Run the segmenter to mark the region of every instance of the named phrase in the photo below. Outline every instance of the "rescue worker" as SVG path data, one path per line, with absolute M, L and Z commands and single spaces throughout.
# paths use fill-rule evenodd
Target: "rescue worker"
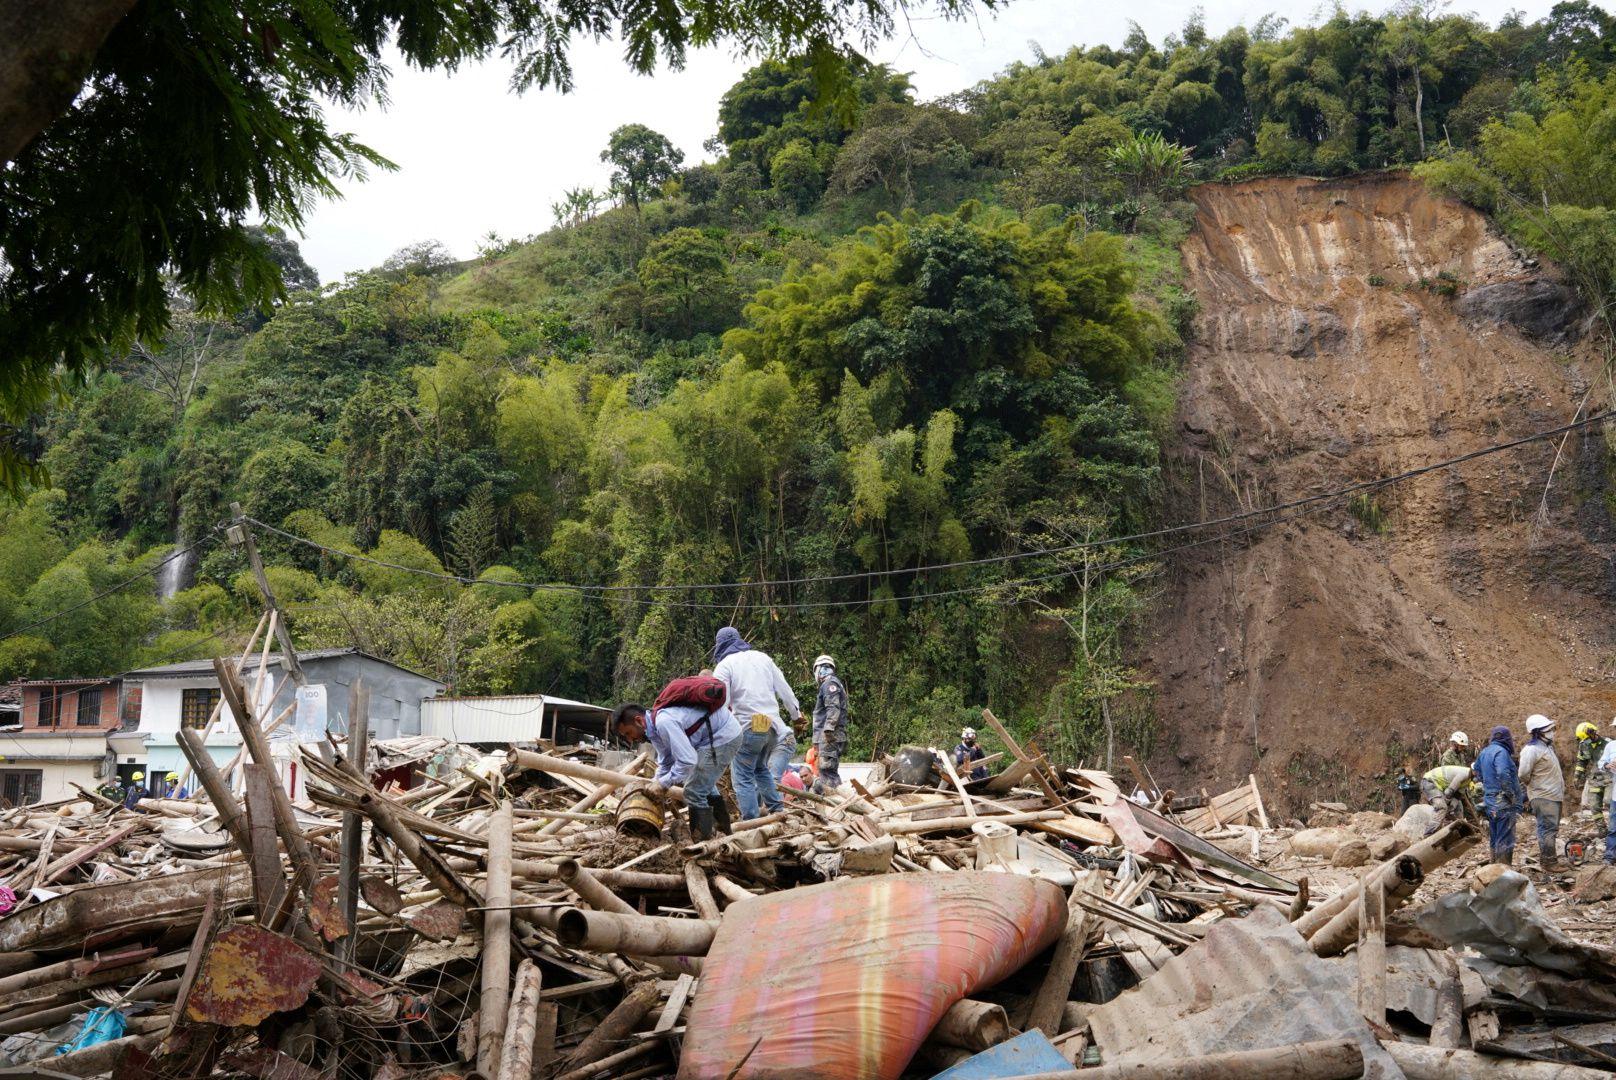
M 760 817 L 762 805 L 774 813 L 784 809 L 784 804 L 776 785 L 796 746 L 792 728 L 781 718 L 781 701 L 794 719 L 800 719 L 801 708 L 794 693 L 774 659 L 746 642 L 735 628 L 725 626 L 716 633 L 713 675 L 727 685 L 727 706 L 742 727 L 742 741 L 731 764 L 731 778 L 742 818 Z M 778 751 L 782 745 L 787 747 L 782 759 Z
M 670 705 L 652 712 L 636 702 L 620 705 L 613 714 L 614 731 L 631 744 L 648 741 L 656 754 L 657 768 L 653 778 L 642 789 L 660 802 L 671 787 L 682 786 L 692 831 L 698 840 L 711 839 L 716 829 L 727 833 L 730 828 L 728 809 L 717 786 L 723 771 L 729 767 L 740 745 L 741 729 L 727 707 L 719 706 L 710 713 L 694 706 Z
M 1574 785 L 1581 791 L 1581 809 L 1598 814 L 1610 800 L 1611 776 L 1597 767 L 1606 747 L 1608 740 L 1601 735 L 1596 724 L 1592 722 L 1584 722 L 1576 728 L 1577 751 L 1574 766 Z
M 1554 720 L 1540 714 L 1534 714 L 1525 721 L 1529 740 L 1520 753 L 1518 776 L 1536 821 L 1540 867 L 1551 874 L 1560 870 L 1557 853 L 1557 836 L 1565 790 L 1563 772 L 1553 747 Z
M 1423 800 L 1438 810 L 1437 826 L 1447 820 L 1464 817 L 1467 811 L 1466 790 L 1471 781 L 1471 769 L 1466 765 L 1439 765 L 1424 774 L 1420 782 L 1420 787 Z
M 1604 774 L 1607 786 L 1607 803 L 1604 810 L 1607 815 L 1607 833 L 1604 851 L 1604 864 L 1616 866 L 1616 739 L 1608 740 L 1595 768 Z
M 123 789 L 121 799 L 125 807 L 133 808 L 146 793 L 144 786 L 144 772 L 136 771 L 130 776 L 130 781 Z
M 1492 730 L 1489 743 L 1478 753 L 1475 769 L 1483 787 L 1483 811 L 1489 823 L 1489 842 L 1491 861 L 1507 866 L 1513 865 L 1516 825 L 1522 803 L 1522 794 L 1513 754 L 1513 737 L 1508 728 L 1501 725 Z
M 823 654 L 815 658 L 813 671 L 819 688 L 812 719 L 814 744 L 817 750 L 817 766 L 819 774 L 811 789 L 817 794 L 831 793 L 841 786 L 839 764 L 847 743 L 847 697 L 845 687 L 836 672 L 835 660 L 830 656 Z
M 1420 801 L 1420 784 L 1410 775 L 1407 764 L 1403 764 L 1395 783 L 1401 799 L 1401 812 L 1405 812 Z
M 186 796 L 179 791 L 179 774 L 170 771 L 164 778 L 162 790 L 162 797 L 166 799 L 182 799 Z
M 967 762 L 982 760 L 987 756 L 978 743 L 976 730 L 967 726 L 961 733 L 961 741 L 953 750 L 953 763 L 963 779 L 973 781 L 986 779 L 989 774 L 986 766 L 979 766 L 970 770 L 969 776 L 965 776 Z
M 1450 737 L 1449 744 L 1439 761 L 1439 766 L 1461 766 L 1470 767 L 1473 763 L 1468 735 L 1462 731 L 1454 731 Z
M 123 795 L 123 787 L 113 778 L 98 786 L 97 793 L 108 800 L 115 802 L 121 802 Z

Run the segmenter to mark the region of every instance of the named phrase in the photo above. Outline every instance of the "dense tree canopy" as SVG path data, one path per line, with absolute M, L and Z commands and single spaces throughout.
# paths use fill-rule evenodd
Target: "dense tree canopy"
M 857 46 L 869 46 L 892 29 L 895 5 L 824 0 L 705 0 L 669 5 L 493 0 L 473 4 L 392 0 L 307 4 L 281 0 L 146 2 L 100 5 L 100 17 L 74 20 L 78 8 L 50 17 L 51 5 L 28 5 L 4 25 L 22 32 L 0 55 L 13 71 L 0 84 L 0 144 L 10 159 L 0 171 L 0 353 L 0 413 L 17 422 L 45 404 L 51 392 L 141 340 L 154 344 L 167 328 L 171 282 L 208 315 L 269 306 L 285 297 L 284 263 L 247 220 L 257 214 L 274 229 L 298 227 L 312 198 L 336 194 L 338 179 L 389 165 L 382 153 L 328 127 L 323 102 L 354 107 L 384 99 L 388 74 L 383 52 L 392 47 L 413 67 L 451 69 L 498 51 L 516 60 L 515 86 L 572 88 L 569 53 L 574 37 L 616 36 L 633 71 L 682 65 L 690 49 L 726 42 L 755 55 L 804 53 L 829 87 Z M 18 454 L 0 454 L 0 479 L 18 482 Z M 937 0 L 943 14 L 960 15 L 976 6 L 971 0 Z M 625 173 L 629 198 L 638 200 L 641 181 Z M 65 85 L 45 85 L 44 72 L 66 76 Z
M 1568 263 L 1593 298 L 1609 298 L 1616 255 L 1612 21 L 1599 8 L 1573 0 L 1535 24 L 1511 17 L 1496 27 L 1410 4 L 1384 17 L 1337 12 L 1294 30 L 1273 19 L 1214 35 L 1195 18 L 1170 38 L 1041 54 L 953 98 L 916 104 L 902 75 L 855 61 L 837 99 L 814 102 L 815 57 L 764 62 L 718 104 L 716 159 L 690 164 L 642 124 L 609 135 L 620 206 L 581 184 L 557 200 L 553 230 L 520 243 L 491 238 L 469 264 L 423 239 L 376 268 L 320 290 L 287 236 L 216 217 L 195 242 L 225 244 L 239 273 L 221 305 L 197 305 L 185 274 L 151 276 L 158 332 L 135 344 L 106 325 L 45 328 L 82 340 L 84 363 L 106 367 L 70 399 L 44 403 L 11 434 L 50 474 L 0 519 L 0 676 L 94 674 L 215 651 L 254 623 L 252 576 L 214 530 L 232 501 L 321 550 L 261 531 L 259 541 L 301 643 L 359 644 L 475 693 L 547 690 L 606 701 L 700 666 L 715 627 L 732 621 L 773 653 L 806 693 L 809 658 L 835 653 L 851 689 L 859 754 L 911 737 L 936 742 L 984 703 L 1064 756 L 1148 743 L 1149 681 L 1126 667 L 1126 641 L 1151 595 L 1150 549 L 1104 538 L 1149 528 L 1157 512 L 1160 437 L 1172 413 L 1177 362 L 1196 302 L 1181 287 L 1177 250 L 1190 216 L 1183 189 L 1195 180 L 1405 165 L 1494 212 L 1518 237 Z M 81 211 L 104 178 L 48 174 L 43 158 L 114 168 L 113 147 L 78 148 L 78 106 L 0 179 L 0 243 L 101 244 L 91 255 L 174 270 L 174 251 L 139 248 L 144 217 L 68 231 L 62 219 L 6 201 L 26 186 Z M 428 3 L 390 25 L 445 63 L 479 54 L 482 28 L 427 23 Z M 142 584 L 97 596 L 162 559 L 177 544 L 200 544 L 193 584 L 159 600 Z M 205 5 L 142 5 L 107 57 L 132 66 L 140 29 L 160 17 L 237 42 L 220 21 L 190 26 Z M 270 136 L 322 142 L 313 105 L 295 100 Z M 291 291 L 271 304 L 248 293 L 257 260 L 272 262 Z M 225 165 L 257 144 L 225 131 L 199 144 Z M 257 73 L 261 57 L 227 51 L 220 79 Z M 180 166 L 176 159 L 131 180 L 131 197 Z M 357 96 L 378 88 L 369 60 L 351 72 Z M 228 94 L 164 122 L 202 123 Z M 678 39 L 739 34 L 740 8 L 731 20 Z M 252 174 L 251 181 L 296 186 L 294 174 Z M 561 81 L 564 70 L 538 64 L 524 74 Z M 665 28 L 674 8 L 632 17 Z M 405 570 L 349 560 L 364 553 Z

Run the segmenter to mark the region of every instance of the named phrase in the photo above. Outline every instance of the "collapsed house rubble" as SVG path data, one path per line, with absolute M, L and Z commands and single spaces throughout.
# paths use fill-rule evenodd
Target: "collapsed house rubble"
M 1020 746 L 989 713 L 984 718 L 1006 747 L 990 779 L 964 783 L 947 756 L 914 749 L 833 797 L 793 791 L 786 809 L 696 843 L 677 814 L 636 790 L 651 761 L 576 747 L 513 748 L 503 761 L 429 740 L 300 747 L 309 803 L 295 805 L 276 779 L 260 725 L 242 724 L 248 753 L 238 782 L 212 762 L 194 731 L 184 739 L 203 792 L 191 800 L 144 800 L 131 810 L 99 797 L 8 811 L 0 821 L 0 899 L 0 1076 L 350 1078 L 845 1077 L 1476 1077 L 1573 1078 L 1616 1069 L 1616 950 L 1566 934 L 1526 875 L 1475 859 L 1476 827 L 1462 820 L 1413 838 L 1341 813 L 1333 844 L 1314 831 L 1272 826 L 1254 780 L 1222 796 L 1150 801 L 1101 771 L 1053 767 L 1034 746 Z M 240 678 L 226 661 L 215 665 L 233 714 L 250 717 Z M 412 787 L 395 782 L 403 766 L 431 759 Z M 360 686 L 349 715 L 366 715 Z

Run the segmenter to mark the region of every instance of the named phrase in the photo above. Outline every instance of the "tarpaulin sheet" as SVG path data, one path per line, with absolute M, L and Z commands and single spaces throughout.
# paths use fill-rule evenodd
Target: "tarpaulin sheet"
M 840 881 L 761 896 L 730 907 L 705 960 L 700 991 L 689 1015 L 679 1080 L 800 1078 L 896 1080 L 943 1013 L 961 998 L 1014 972 L 1062 934 L 1068 918 L 1063 891 L 1047 881 L 986 872 L 896 874 Z
M 1480 887 L 1450 894 L 1420 909 L 1414 916 L 1414 925 L 1455 948 L 1467 946 L 1497 963 L 1517 966 L 1528 965 L 1573 976 L 1616 973 L 1616 951 L 1572 939 L 1547 916 L 1533 886 L 1524 875 L 1495 864 L 1478 870 L 1471 881 Z

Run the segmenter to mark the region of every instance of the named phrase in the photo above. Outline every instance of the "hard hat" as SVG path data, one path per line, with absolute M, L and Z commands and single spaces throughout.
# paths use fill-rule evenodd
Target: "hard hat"
M 1468 735 L 1462 731 L 1455 731 L 1450 737 L 1450 741 L 1462 747 L 1469 747 L 1469 742 Z
M 131 780 L 142 780 L 145 778 L 143 772 L 136 771 L 131 776 Z
M 165 775 L 165 780 L 173 780 L 177 781 L 179 778 L 179 774 L 174 772 L 170 772 Z
M 1598 730 L 1597 725 L 1592 722 L 1584 722 L 1578 726 L 1575 733 L 1578 740 L 1585 740 L 1594 737 L 1598 734 Z
M 829 654 L 820 654 L 814 661 L 812 666 L 816 669 L 821 666 L 829 666 L 834 670 L 836 666 L 835 660 Z
M 965 727 L 961 733 L 961 737 L 968 740 L 976 738 L 976 730 L 970 727 Z
M 1527 718 L 1525 725 L 1527 732 L 1534 732 L 1549 729 L 1554 726 L 1554 721 L 1544 715 L 1538 714 L 1533 714 Z

